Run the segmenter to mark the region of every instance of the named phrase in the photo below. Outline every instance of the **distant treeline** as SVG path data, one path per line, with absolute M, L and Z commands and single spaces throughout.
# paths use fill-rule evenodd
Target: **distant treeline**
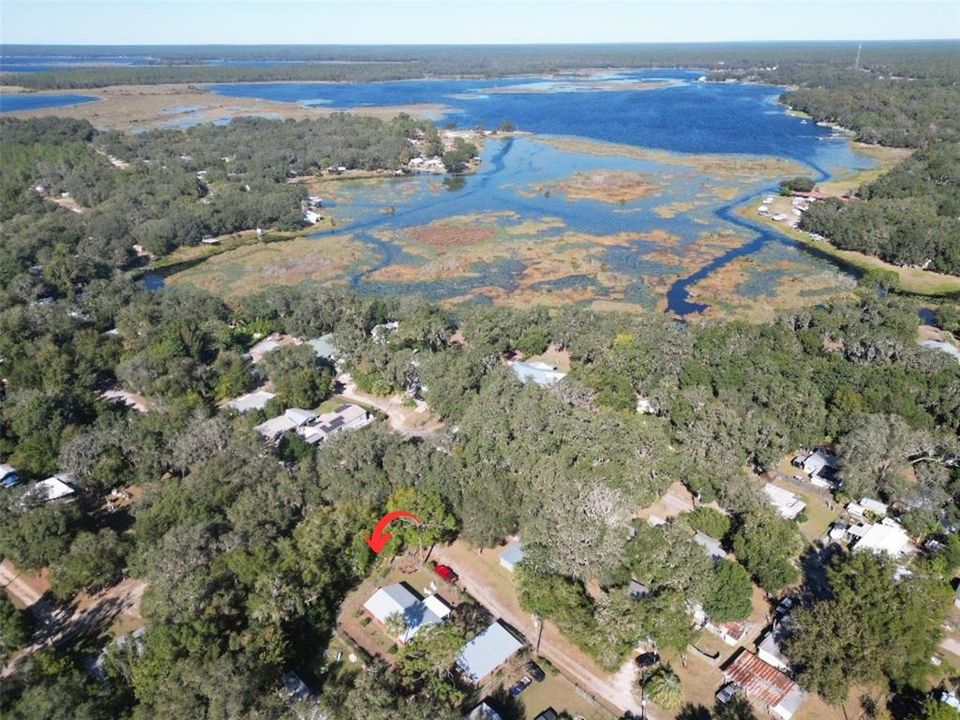
M 797 82 L 795 73 L 806 74 L 810 69 L 830 73 L 852 66 L 858 48 L 854 42 L 820 43 L 752 43 L 562 45 L 407 46 L 138 46 L 6 46 L 5 51 L 22 55 L 53 55 L 83 57 L 114 55 L 148 60 L 149 65 L 94 67 L 16 75 L 16 84 L 33 89 L 64 89 L 98 87 L 107 85 L 200 82 L 304 81 L 362 81 L 410 79 L 438 75 L 468 75 L 490 77 L 572 71 L 594 68 L 631 68 L 676 67 L 750 72 L 760 69 L 779 73 L 783 82 Z M 944 70 L 953 76 L 960 62 L 957 43 L 943 42 L 865 43 L 863 53 L 878 70 L 913 77 L 932 77 Z M 239 65 L 233 63 L 263 63 L 255 65 Z
M 220 235 L 257 227 L 293 230 L 304 225 L 301 204 L 306 194 L 305 185 L 286 182 L 292 177 L 337 167 L 372 170 L 401 168 L 423 148 L 432 154 L 443 150 L 434 125 L 403 115 L 388 121 L 339 113 L 301 122 L 240 118 L 225 126 L 205 125 L 183 130 L 157 130 L 135 135 L 97 131 L 86 121 L 58 118 L 0 121 L 0 168 L 0 218 L 5 240 L 0 256 L 0 268 L 7 254 L 34 257 L 34 262 L 44 264 L 34 251 L 54 228 L 78 257 L 122 267 L 132 261 L 134 243 L 159 256 L 181 245 L 198 244 L 205 235 Z M 52 276 L 26 274 L 18 287 L 29 295 L 42 296 L 83 269 L 74 267 Z M 86 209 L 82 214 L 66 212 L 46 198 L 58 199 L 64 192 Z M 409 143 L 411 137 L 421 139 L 421 147 Z

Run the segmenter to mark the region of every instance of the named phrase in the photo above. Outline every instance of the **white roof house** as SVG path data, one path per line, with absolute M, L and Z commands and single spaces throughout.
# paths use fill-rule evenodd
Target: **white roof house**
M 231 400 L 226 403 L 227 407 L 234 409 L 241 413 L 262 409 L 267 405 L 269 401 L 277 396 L 273 393 L 263 390 L 259 390 L 238 397 Z
M 705 550 L 710 557 L 718 559 L 723 559 L 727 556 L 720 542 L 702 532 L 697 531 L 692 539 Z
M 854 546 L 854 550 L 869 550 L 875 553 L 886 553 L 895 558 L 915 550 L 908 536 L 899 523 L 894 520 L 888 518 L 879 523 L 870 525 Z
M 538 361 L 531 362 L 517 361 L 510 365 L 511 368 L 521 382 L 525 383 L 532 381 L 541 386 L 550 386 L 558 382 L 566 376 L 566 373 L 560 371 L 554 366 Z
M 768 482 L 764 486 L 763 491 L 767 496 L 771 504 L 783 518 L 792 520 L 802 513 L 807 504 L 795 494 L 785 489 L 779 487 Z
M 362 606 L 381 624 L 386 624 L 388 618 L 399 613 L 406 619 L 406 631 L 396 639 L 405 643 L 413 638 L 423 626 L 441 623 L 452 610 L 440 597 L 435 594 L 422 599 L 402 583 L 396 583 L 391 585 L 379 588 Z
M 310 410 L 298 408 L 288 408 L 283 414 L 298 427 L 305 424 L 313 422 L 318 416 Z
M 317 416 L 312 424 L 300 427 L 297 432 L 308 444 L 316 444 L 339 432 L 359 429 L 373 422 L 374 419 L 367 410 L 357 405 L 347 404 L 341 406 L 334 411 Z
M 802 466 L 804 471 L 809 475 L 817 475 L 825 468 L 837 469 L 839 467 L 838 460 L 835 456 L 820 449 L 818 449 L 803 459 Z
M 60 473 L 44 480 L 36 482 L 29 490 L 30 493 L 36 493 L 39 498 L 47 501 L 51 501 L 66 497 L 75 493 L 74 488 L 69 485 L 68 482 L 73 482 L 73 477 L 66 473 Z
M 279 440 L 282 435 L 288 431 L 296 428 L 298 424 L 285 415 L 281 415 L 256 426 L 255 429 L 264 437 L 268 440 L 273 441 Z
M 507 630 L 500 622 L 496 621 L 464 646 L 457 660 L 457 664 L 466 676 L 477 684 L 499 667 L 514 654 L 523 647 L 523 643 Z
M 888 506 L 880 501 L 870 498 L 865 497 L 861 499 L 859 504 L 864 510 L 872 512 L 880 518 L 883 518 L 887 516 L 889 512 Z
M 246 354 L 251 360 L 255 364 L 259 363 L 266 354 L 283 346 L 300 344 L 303 341 L 293 336 L 277 333 L 273 333 L 265 338 L 261 339 L 250 348 Z
M 789 672 L 789 664 L 781 649 L 781 642 L 789 625 L 789 615 L 762 636 L 757 645 L 757 654 L 760 659 L 784 672 Z

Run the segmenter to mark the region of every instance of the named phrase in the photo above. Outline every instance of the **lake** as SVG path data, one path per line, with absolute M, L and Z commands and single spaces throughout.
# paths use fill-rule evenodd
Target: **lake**
M 41 94 L 25 93 L 23 94 L 0 94 L 0 113 L 56 107 L 62 107 L 97 101 L 99 97 L 76 94 Z
M 759 84 L 703 82 L 698 71 L 653 70 L 557 78 L 445 79 L 367 83 L 258 83 L 209 86 L 217 94 L 346 109 L 430 103 L 442 107 L 438 124 L 456 128 L 497 127 L 507 121 L 528 135 L 484 141 L 480 169 L 451 190 L 431 176 L 367 183 L 344 181 L 329 185 L 337 233 L 363 245 L 368 254 L 348 271 L 350 285 L 360 293 L 417 293 L 439 301 L 576 303 L 615 308 L 638 306 L 686 315 L 721 308 L 766 308 L 815 302 L 853 288 L 854 277 L 787 237 L 733 213 L 746 199 L 775 190 L 780 177 L 802 173 L 820 180 L 874 166 L 875 160 L 857 153 L 845 135 L 789 114 L 777 101 L 781 89 Z M 616 202 L 578 186 L 611 182 L 622 187 Z

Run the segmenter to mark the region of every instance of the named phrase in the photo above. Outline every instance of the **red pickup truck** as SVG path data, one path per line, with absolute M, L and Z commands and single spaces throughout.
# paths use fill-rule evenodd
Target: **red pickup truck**
M 456 583 L 458 579 L 457 573 L 450 567 L 448 565 L 433 563 L 433 570 L 439 577 L 452 584 Z

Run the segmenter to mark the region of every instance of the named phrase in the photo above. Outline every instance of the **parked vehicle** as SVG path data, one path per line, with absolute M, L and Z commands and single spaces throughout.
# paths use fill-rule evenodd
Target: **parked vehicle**
M 530 686 L 533 682 L 529 676 L 524 676 L 509 688 L 509 694 L 513 697 L 519 696 L 525 689 Z
M 716 697 L 718 703 L 722 704 L 726 704 L 730 702 L 735 698 L 740 695 L 743 691 L 742 687 L 738 684 L 734 682 L 730 682 L 725 685 L 717 692 Z
M 459 578 L 457 574 L 450 566 L 434 563 L 433 569 L 434 573 L 449 583 L 453 584 L 457 582 Z
M 546 677 L 544 672 L 541 667 L 531 660 L 526 667 L 528 674 L 537 682 L 542 682 Z
M 638 666 L 642 668 L 648 668 L 660 663 L 660 657 L 658 653 L 654 652 L 646 652 L 637 656 L 635 661 Z

